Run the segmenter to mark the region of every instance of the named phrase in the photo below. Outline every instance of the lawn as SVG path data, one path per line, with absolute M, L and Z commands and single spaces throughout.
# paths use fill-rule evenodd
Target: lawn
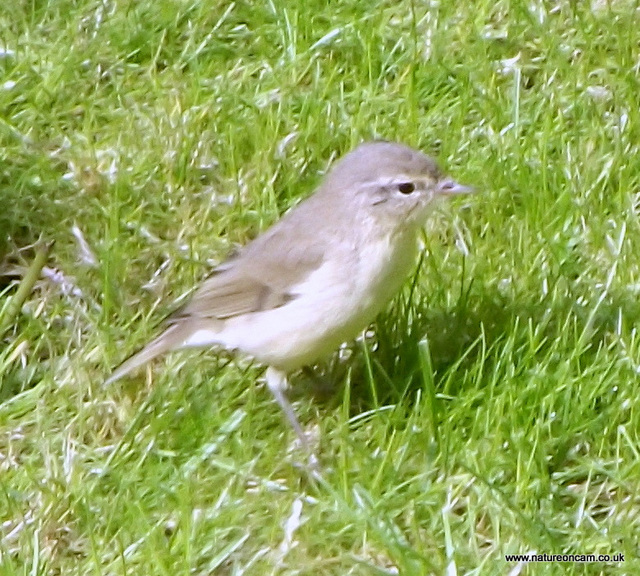
M 551 1 L 527 0 L 335 2 L 162 0 L 11 0 L 0 9 L 0 370 L 0 575 L 207 575 L 640 574 L 640 3 L 636 0 Z M 296 374 L 290 396 L 321 461 L 322 479 L 314 482 L 304 469 L 305 456 L 263 382 L 263 368 L 244 359 L 198 351 L 172 353 L 110 387 L 103 382 L 115 366 L 154 335 L 163 319 L 214 266 L 313 191 L 332 162 L 362 141 L 377 138 L 401 141 L 433 155 L 447 172 L 479 193 L 441 205 L 427 223 L 415 275 L 370 329 L 315 369 L 315 378 Z M 517 553 L 625 555 L 614 561 L 528 563 L 504 558 Z

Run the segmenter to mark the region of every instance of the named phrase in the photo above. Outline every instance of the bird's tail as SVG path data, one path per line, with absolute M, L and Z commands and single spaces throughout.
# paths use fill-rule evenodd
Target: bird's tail
M 117 367 L 105 382 L 106 386 L 118 380 L 130 372 L 140 367 L 156 357 L 170 350 L 176 349 L 181 347 L 192 331 L 190 328 L 180 323 L 177 323 L 172 325 L 138 352 L 134 354 Z

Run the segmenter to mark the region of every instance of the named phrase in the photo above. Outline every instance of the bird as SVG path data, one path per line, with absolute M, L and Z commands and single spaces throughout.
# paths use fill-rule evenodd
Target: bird
M 184 348 L 220 348 L 242 354 L 265 366 L 267 385 L 302 444 L 308 446 L 306 436 L 285 393 L 289 375 L 329 356 L 345 342 L 352 340 L 382 312 L 416 266 L 420 232 L 439 198 L 472 192 L 473 188 L 458 183 L 443 173 L 433 158 L 405 144 L 380 140 L 362 143 L 337 161 L 314 192 L 283 215 L 281 219 L 215 268 L 194 291 L 188 302 L 166 318 L 163 330 L 145 346 L 118 366 L 106 380 L 109 385 L 162 354 Z

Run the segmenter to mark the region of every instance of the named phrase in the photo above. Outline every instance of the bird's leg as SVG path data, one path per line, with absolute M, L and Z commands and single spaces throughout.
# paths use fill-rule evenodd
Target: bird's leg
M 285 396 L 284 391 L 287 386 L 287 379 L 286 374 L 272 367 L 268 367 L 266 373 L 267 386 L 280 406 L 297 435 L 301 443 L 305 449 L 309 450 L 308 440 L 300 424 L 290 403 Z
M 300 424 L 290 403 L 285 396 L 284 391 L 287 386 L 287 379 L 286 374 L 270 366 L 267 368 L 266 375 L 267 386 L 273 395 L 275 399 L 285 414 L 290 424 L 293 428 L 303 448 L 309 455 L 309 463 L 312 470 L 316 470 L 318 461 Z

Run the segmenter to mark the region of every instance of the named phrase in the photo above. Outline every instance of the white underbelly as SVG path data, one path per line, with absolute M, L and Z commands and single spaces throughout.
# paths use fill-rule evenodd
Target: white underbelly
M 220 329 L 214 332 L 204 329 L 193 334 L 184 345 L 197 346 L 217 344 L 246 353 L 263 363 L 288 372 L 327 357 L 344 342 L 352 339 L 382 311 L 397 292 L 414 266 L 416 248 L 412 237 L 410 242 L 398 243 L 393 250 L 389 242 L 380 242 L 359 253 L 345 268 L 331 263 L 326 264 L 309 276 L 307 280 L 293 289 L 294 299 L 277 308 L 225 319 Z

